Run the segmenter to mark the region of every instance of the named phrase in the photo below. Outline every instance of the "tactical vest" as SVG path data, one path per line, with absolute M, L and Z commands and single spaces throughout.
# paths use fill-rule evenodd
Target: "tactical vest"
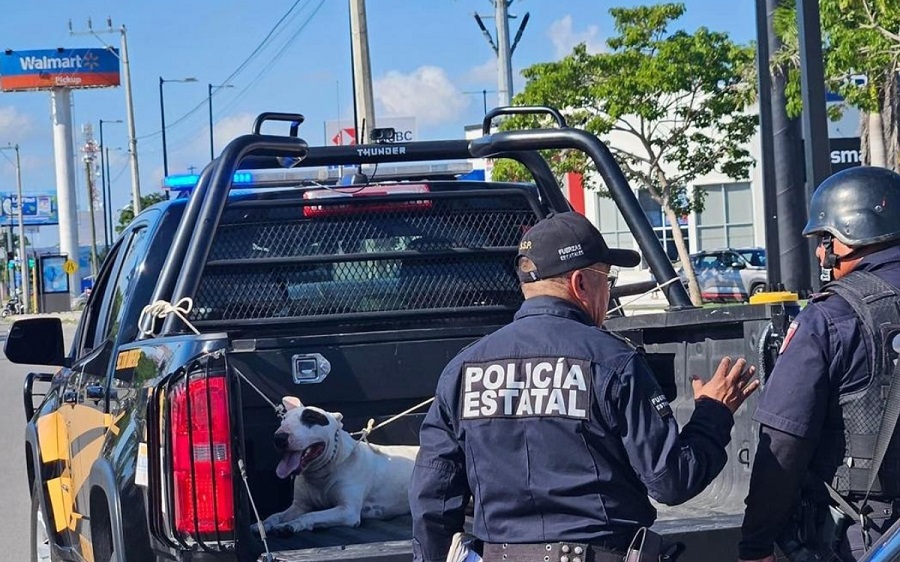
M 900 291 L 875 275 L 865 271 L 856 271 L 843 278 L 827 284 L 822 293 L 840 295 L 851 305 L 860 321 L 864 341 L 868 352 L 870 379 L 866 388 L 839 397 L 843 420 L 843 461 L 837 469 L 832 484 L 836 491 L 845 497 L 856 498 L 866 495 L 880 428 L 888 403 L 888 398 L 900 346 Z M 900 498 L 900 431 L 894 431 L 871 489 L 870 498 Z

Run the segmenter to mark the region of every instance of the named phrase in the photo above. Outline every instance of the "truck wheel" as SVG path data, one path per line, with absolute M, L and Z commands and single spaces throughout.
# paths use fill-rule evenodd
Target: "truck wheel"
M 36 478 L 31 495 L 32 502 L 31 509 L 31 562 L 56 562 L 59 560 L 55 555 L 52 548 L 51 541 L 47 532 L 47 526 L 40 500 L 41 488 L 40 482 Z
M 750 292 L 750 296 L 756 295 L 765 291 L 767 289 L 766 288 L 765 284 L 759 283 L 752 286 Z

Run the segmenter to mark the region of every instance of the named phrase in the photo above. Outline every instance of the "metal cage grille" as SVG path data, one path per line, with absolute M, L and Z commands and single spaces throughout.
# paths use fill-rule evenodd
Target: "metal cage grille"
M 278 318 L 308 319 L 389 313 L 426 313 L 497 308 L 514 309 L 522 302 L 513 262 L 522 233 L 536 222 L 535 205 L 524 190 L 506 189 L 503 196 L 472 192 L 421 194 L 406 198 L 374 197 L 308 201 L 302 199 L 255 201 L 232 204 L 223 215 L 194 300 L 192 320 L 202 322 L 273 319 Z

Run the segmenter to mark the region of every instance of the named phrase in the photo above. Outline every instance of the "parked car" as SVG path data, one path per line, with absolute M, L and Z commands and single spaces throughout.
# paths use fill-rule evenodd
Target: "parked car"
M 709 302 L 741 302 L 748 301 L 749 297 L 765 290 L 767 283 L 766 252 L 764 248 L 728 248 L 728 249 L 699 252 L 690 256 L 691 260 L 700 288 L 703 300 Z M 686 283 L 686 278 L 682 267 L 678 273 Z

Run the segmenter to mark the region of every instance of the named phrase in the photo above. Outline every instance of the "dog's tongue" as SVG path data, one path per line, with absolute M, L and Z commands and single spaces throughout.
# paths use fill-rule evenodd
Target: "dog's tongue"
M 301 467 L 302 454 L 299 452 L 288 452 L 282 459 L 276 468 L 276 473 L 278 477 L 283 479 L 287 478 Z

